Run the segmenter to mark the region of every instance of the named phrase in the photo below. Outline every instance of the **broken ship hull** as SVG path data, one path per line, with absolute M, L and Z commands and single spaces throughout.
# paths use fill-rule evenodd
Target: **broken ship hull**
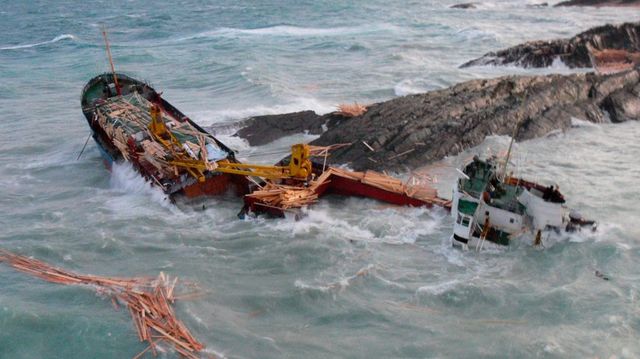
M 109 170 L 113 163 L 128 162 L 145 178 L 171 196 L 178 195 L 193 197 L 217 195 L 225 192 L 233 186 L 238 194 L 245 194 L 249 192 L 247 178 L 214 171 L 206 171 L 200 180 L 176 170 L 174 174 L 160 173 L 151 160 L 143 155 L 142 145 L 149 131 L 143 125 L 135 135 L 132 131 L 122 130 L 123 126 L 118 127 L 118 116 L 124 116 L 115 112 L 119 101 L 128 106 L 132 106 L 131 110 L 141 116 L 149 112 L 148 108 L 155 105 L 162 109 L 162 116 L 170 122 L 189 128 L 193 135 L 204 139 L 222 153 L 226 153 L 226 160 L 237 162 L 231 149 L 207 132 L 168 102 L 162 98 L 158 92 L 149 85 L 123 74 L 116 74 L 117 84 L 112 73 L 105 73 L 92 78 L 83 88 L 81 102 L 83 113 L 91 129 L 93 138 L 104 160 L 105 165 Z M 104 121 L 104 118 L 112 119 L 111 115 L 115 121 Z

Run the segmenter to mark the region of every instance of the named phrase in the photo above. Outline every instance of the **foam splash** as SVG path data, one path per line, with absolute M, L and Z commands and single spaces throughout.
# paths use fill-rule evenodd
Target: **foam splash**
M 147 181 L 134 169 L 130 163 L 126 162 L 122 163 L 112 163 L 110 183 L 112 189 L 128 194 L 145 198 L 149 198 L 154 202 L 166 208 L 175 208 L 171 203 L 166 195 L 160 188 L 151 185 L 151 183 Z
M 393 207 L 381 203 L 376 207 L 365 210 L 366 218 L 360 221 L 364 227 L 369 229 L 373 232 L 374 236 L 370 241 L 390 244 L 413 244 L 421 239 L 429 237 L 436 234 L 442 226 L 444 221 L 447 216 L 444 210 L 436 209 L 431 209 L 423 207 Z M 388 220 L 380 221 L 381 216 Z M 381 210 L 380 207 L 386 207 Z
M 74 35 L 70 34 L 63 34 L 58 36 L 57 36 L 51 40 L 37 43 L 20 45 L 1 47 L 0 46 L 0 50 L 12 50 L 30 48 L 36 47 L 49 44 L 55 43 L 59 41 L 66 40 L 75 40 L 77 39 Z
M 394 92 L 396 96 L 404 96 L 413 94 L 417 94 L 425 92 L 429 90 L 424 86 L 420 84 L 418 80 L 409 79 L 405 79 L 394 86 Z
M 571 119 L 571 127 L 576 127 L 581 128 L 579 127 L 590 128 L 600 128 L 600 125 L 597 124 L 592 122 L 577 118 L 572 116 Z
M 330 210 L 327 206 L 319 206 L 304 210 L 305 215 L 300 221 L 290 220 L 284 220 L 278 221 L 268 224 L 273 229 L 277 231 L 287 233 L 292 237 L 309 234 L 320 230 L 328 235 L 326 236 L 342 238 L 349 240 L 367 240 L 374 236 L 372 232 L 350 223 L 347 220 L 339 218 L 340 214 L 335 215 L 334 211 Z

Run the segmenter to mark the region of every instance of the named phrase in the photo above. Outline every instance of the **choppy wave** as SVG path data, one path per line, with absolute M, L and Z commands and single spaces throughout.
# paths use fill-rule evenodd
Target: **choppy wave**
M 0 47 L 0 50 L 12 50 L 30 48 L 36 47 L 40 46 L 55 43 L 64 40 L 75 40 L 77 39 L 74 35 L 70 34 L 63 34 L 58 36 L 57 36 L 51 40 L 47 41 L 30 44 L 18 45 L 2 47 Z
M 287 25 L 280 25 L 250 29 L 223 27 L 208 31 L 202 32 L 189 36 L 178 39 L 180 41 L 202 38 L 228 37 L 245 36 L 271 36 L 294 37 L 308 37 L 339 36 L 379 32 L 390 32 L 399 31 L 400 28 L 394 25 L 382 23 L 383 24 L 374 24 L 363 26 L 317 28 L 309 27 L 302 27 Z

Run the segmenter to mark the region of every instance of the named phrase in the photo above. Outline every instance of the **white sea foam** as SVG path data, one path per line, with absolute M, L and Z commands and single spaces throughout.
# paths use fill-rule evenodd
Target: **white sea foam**
M 305 216 L 300 220 L 287 220 L 275 221 L 268 225 L 274 229 L 286 233 L 294 237 L 298 235 L 308 234 L 317 231 L 322 231 L 328 236 L 341 238 L 349 240 L 366 240 L 374 237 L 373 233 L 367 229 L 363 229 L 341 218 L 339 213 L 335 213 L 323 205 L 319 205 L 305 211 Z
M 601 127 L 597 124 L 592 122 L 577 118 L 572 116 L 571 119 L 571 126 L 573 127 L 577 127 L 596 128 Z
M 0 47 L 0 50 L 14 50 L 18 49 L 31 48 L 44 45 L 55 43 L 59 41 L 70 39 L 68 40 L 74 40 L 78 39 L 73 35 L 69 34 L 64 34 L 62 35 L 57 36 L 51 40 L 47 41 L 30 44 L 18 45 L 2 47 Z
M 170 208 L 175 209 L 175 206 L 172 205 L 167 197 L 160 188 L 151 185 L 151 183 L 147 181 L 132 167 L 130 163 L 126 162 L 124 163 L 113 163 L 111 170 L 110 184 L 112 188 L 118 191 L 135 196 L 139 196 L 142 198 L 149 198 L 154 202 L 166 208 Z M 128 205 L 123 204 L 123 208 Z
M 369 241 L 393 244 L 412 244 L 419 240 L 435 233 L 439 230 L 446 216 L 444 212 L 437 209 L 432 209 L 421 207 L 401 207 L 393 206 L 381 203 L 371 206 L 362 203 L 365 218 L 360 221 L 361 225 L 373 232 L 374 236 Z M 385 222 L 379 220 L 381 216 L 385 218 Z
M 434 284 L 430 285 L 422 286 L 417 289 L 418 294 L 422 293 L 426 293 L 434 295 L 439 295 L 456 287 L 461 281 L 457 279 L 452 280 Z
M 306 290 L 314 290 L 326 293 L 332 291 L 341 292 L 351 286 L 353 282 L 361 278 L 369 276 L 375 277 L 377 279 L 388 285 L 403 288 L 403 286 L 390 281 L 375 274 L 375 267 L 370 264 L 356 271 L 353 275 L 340 277 L 336 280 L 325 284 L 309 284 L 304 281 L 299 279 L 294 282 L 294 286 L 299 289 Z
M 230 107 L 223 110 L 201 111 L 192 111 L 191 116 L 198 124 L 206 126 L 214 124 L 240 120 L 255 116 L 279 114 L 288 113 L 306 110 L 312 110 L 319 114 L 323 114 L 335 111 L 337 104 L 331 104 L 314 98 L 304 97 L 290 100 L 286 103 L 271 105 L 260 105 L 249 107 L 236 108 Z
M 382 23 L 361 26 L 321 28 L 290 26 L 292 25 L 279 25 L 267 27 L 250 29 L 223 27 L 212 30 L 199 33 L 178 39 L 178 41 L 182 41 L 203 38 L 229 37 L 248 36 L 271 36 L 294 37 L 340 36 L 380 32 L 390 32 L 399 31 L 400 28 L 391 24 Z
M 418 84 L 416 80 L 409 79 L 405 79 L 394 86 L 394 92 L 396 96 L 404 96 L 414 94 L 423 93 L 427 91 L 427 89 L 419 84 Z

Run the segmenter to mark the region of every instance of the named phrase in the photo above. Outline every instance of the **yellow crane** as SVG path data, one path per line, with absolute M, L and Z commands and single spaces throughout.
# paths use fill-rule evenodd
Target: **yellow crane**
M 277 166 L 250 164 L 232 162 L 226 159 L 218 161 L 214 163 L 190 157 L 184 150 L 182 145 L 166 126 L 162 119 L 161 110 L 157 105 L 153 105 L 150 110 L 151 121 L 149 125 L 149 129 L 154 139 L 168 149 L 172 155 L 173 159 L 166 162 L 170 165 L 184 169 L 201 182 L 205 180 L 204 171 L 213 171 L 239 175 L 259 177 L 267 179 L 295 179 L 304 181 L 308 179 L 312 172 L 312 165 L 310 159 L 310 147 L 306 144 L 296 144 L 292 146 L 291 159 L 288 166 Z
M 294 144 L 292 148 L 291 158 L 288 166 L 276 166 L 236 163 L 226 160 L 218 161 L 216 171 L 227 173 L 249 176 L 254 176 L 269 179 L 280 179 L 291 178 L 301 180 L 307 180 L 312 171 L 312 165 L 309 159 L 309 154 L 310 150 L 308 145 L 304 144 Z

